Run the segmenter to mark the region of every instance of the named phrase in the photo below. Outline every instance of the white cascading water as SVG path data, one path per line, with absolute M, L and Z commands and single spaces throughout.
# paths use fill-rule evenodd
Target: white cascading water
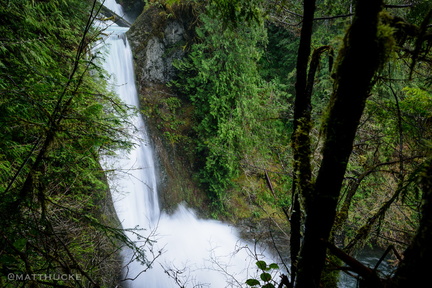
M 122 17 L 128 21 L 132 20 L 128 18 L 125 14 L 121 5 L 117 3 L 116 4 L 116 0 L 100 0 L 100 2 L 102 2 L 104 6 L 111 10 L 113 12 Z
M 172 216 L 160 211 L 156 183 L 156 176 L 153 153 L 142 117 L 138 115 L 129 120 L 135 127 L 133 140 L 137 145 L 128 153 L 104 160 L 102 164 L 106 170 L 117 171 L 114 175 L 108 175 L 110 187 L 116 211 L 124 229 L 136 228 L 144 229 L 138 232 L 144 237 L 139 237 L 134 233 L 127 232 L 127 236 L 137 243 L 148 237 L 155 241 L 152 248 L 148 245 L 144 248 L 150 261 L 152 257 L 151 251 L 158 256 L 150 269 L 141 273 L 146 267 L 137 261 L 130 263 L 130 251 L 123 251 L 125 265 L 128 264 L 124 272 L 126 278 L 136 279 L 128 282 L 130 287 L 137 288 L 203 287 L 236 287 L 245 286 L 245 280 L 249 278 L 260 279 L 256 276 L 255 257 L 255 247 L 240 239 L 237 231 L 232 227 L 217 221 L 198 219 L 192 210 L 181 204 Z M 111 82 L 122 101 L 133 107 L 138 107 L 138 99 L 135 84 L 132 55 L 125 33 L 127 29 L 112 24 L 107 31 L 110 35 L 105 41 L 108 52 L 103 68 L 111 75 Z M 104 2 L 107 7 L 114 10 L 110 5 L 117 5 L 114 0 Z

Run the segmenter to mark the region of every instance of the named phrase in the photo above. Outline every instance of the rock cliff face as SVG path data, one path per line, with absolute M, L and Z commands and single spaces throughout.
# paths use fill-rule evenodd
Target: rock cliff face
M 175 70 L 172 64 L 173 60 L 182 58 L 185 54 L 183 48 L 191 39 L 193 32 L 187 19 L 175 18 L 163 8 L 155 6 L 149 6 L 137 19 L 128 33 L 136 62 L 136 70 L 138 82 L 141 86 L 150 86 L 154 84 L 165 84 L 175 77 Z
M 167 84 L 176 77 L 176 71 L 172 62 L 185 56 L 185 48 L 191 43 L 194 33 L 194 28 L 192 24 L 191 10 L 184 7 L 178 7 L 174 10 L 154 5 L 147 7 L 144 11 L 136 20 L 128 32 L 128 37 L 134 56 L 137 85 L 140 98 L 141 109 L 146 119 L 159 164 L 160 183 L 159 188 L 162 206 L 168 210 L 175 208 L 176 204 L 185 200 L 191 207 L 202 208 L 205 201 L 205 196 L 192 179 L 193 163 L 187 150 L 188 146 L 184 140 L 190 131 L 190 125 L 192 114 L 192 108 L 179 97 L 175 93 Z
M 116 2 L 120 4 L 122 6 L 123 10 L 127 15 L 130 19 L 135 19 L 140 15 L 143 10 L 145 3 L 145 1 L 141 0 L 116 0 Z
M 152 37 L 147 44 L 146 53 L 147 58 L 142 73 L 143 80 L 146 81 L 166 83 L 174 78 L 175 72 L 172 63 L 174 59 L 179 59 L 183 57 L 184 53 L 178 46 L 178 44 L 184 41 L 184 37 L 185 31 L 182 24 L 176 21 L 168 23 L 166 28 L 164 30 L 164 38 Z

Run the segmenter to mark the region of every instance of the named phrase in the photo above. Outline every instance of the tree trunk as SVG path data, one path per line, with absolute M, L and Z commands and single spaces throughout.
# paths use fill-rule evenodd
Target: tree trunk
M 315 0 L 305 0 L 304 3 L 303 19 L 296 65 L 297 72 L 295 85 L 296 95 L 294 106 L 294 124 L 292 138 L 293 155 L 294 159 L 293 168 L 293 185 L 292 189 L 293 197 L 293 211 L 291 215 L 290 224 L 291 229 L 290 234 L 291 274 L 291 283 L 294 283 L 297 272 L 297 260 L 300 249 L 301 235 L 301 219 L 300 194 L 307 199 L 311 193 L 311 169 L 310 156 L 311 152 L 310 141 L 311 117 L 311 99 L 312 87 L 308 87 L 308 66 L 311 48 L 311 44 L 313 21 L 315 9 Z
M 372 79 L 379 66 L 380 55 L 377 40 L 378 15 L 382 7 L 382 0 L 357 0 L 353 22 L 344 40 L 344 48 L 340 51 L 339 62 L 336 73 L 335 86 L 330 105 L 329 115 L 326 124 L 326 135 L 323 150 L 323 157 L 314 188 L 313 196 L 306 208 L 305 236 L 298 267 L 297 288 L 308 288 L 319 287 L 320 277 L 325 261 L 326 247 L 323 241 L 328 239 L 335 217 L 337 203 L 343 179 L 357 129 L 371 86 Z

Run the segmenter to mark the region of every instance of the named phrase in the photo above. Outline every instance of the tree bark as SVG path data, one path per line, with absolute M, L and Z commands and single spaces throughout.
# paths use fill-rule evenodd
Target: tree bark
M 330 105 L 329 114 L 326 124 L 326 134 L 322 153 L 323 157 L 314 188 L 313 195 L 306 208 L 305 236 L 299 262 L 296 287 L 303 288 L 319 287 L 321 273 L 325 263 L 326 247 L 322 240 L 328 240 L 335 218 L 337 202 L 346 168 L 359 122 L 370 90 L 373 77 L 380 64 L 380 54 L 377 36 L 378 14 L 382 8 L 382 0 L 357 0 L 353 22 L 344 40 L 344 48 L 340 51 L 339 62 L 336 72 L 335 86 Z
M 294 106 L 294 121 L 292 139 L 293 155 L 294 159 L 293 168 L 293 185 L 292 189 L 293 197 L 293 211 L 291 215 L 290 224 L 291 229 L 290 234 L 291 274 L 291 283 L 294 283 L 297 272 L 297 260 L 300 249 L 301 233 L 301 220 L 300 193 L 307 199 L 311 193 L 311 169 L 310 156 L 311 152 L 310 143 L 311 115 L 311 99 L 312 87 L 308 87 L 308 66 L 311 48 L 311 44 L 313 20 L 315 9 L 315 0 L 304 0 L 303 20 L 300 38 L 296 67 L 297 72 L 295 85 L 296 95 Z

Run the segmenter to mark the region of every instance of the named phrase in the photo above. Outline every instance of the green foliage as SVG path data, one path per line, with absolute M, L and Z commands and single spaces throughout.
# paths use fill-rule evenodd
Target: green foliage
M 202 39 L 202 43 L 195 44 L 188 60 L 178 63 L 178 68 L 183 71 L 185 83 L 181 85 L 195 106 L 195 116 L 198 121 L 195 130 L 199 139 L 198 148 L 198 153 L 202 155 L 203 162 L 200 175 L 201 181 L 207 185 L 214 198 L 220 200 L 224 191 L 228 188 L 230 180 L 238 174 L 238 157 L 235 153 L 241 140 L 242 133 L 240 123 L 242 115 L 245 111 L 245 106 L 249 100 L 241 96 L 248 95 L 252 98 L 257 95 L 256 78 L 254 67 L 254 61 L 260 56 L 250 41 L 257 41 L 252 30 L 247 34 L 241 31 L 226 30 L 222 32 L 217 21 L 207 16 L 202 15 L 203 26 L 197 30 L 197 35 Z
M 291 32 L 283 28 L 272 23 L 268 23 L 266 24 L 268 39 L 268 43 L 264 49 L 264 53 L 259 62 L 259 72 L 266 81 L 275 81 L 279 83 L 288 84 L 288 76 L 295 68 L 297 48 L 299 39 Z
M 262 23 L 263 16 L 263 12 L 261 8 L 262 2 L 261 0 L 211 0 L 209 5 L 213 5 L 212 14 L 222 21 L 221 22 L 225 25 L 229 24 L 228 25 L 235 28 L 238 26 L 248 25 L 249 24 L 253 26 L 258 23 Z
M 413 116 L 424 119 L 426 122 L 431 116 L 432 100 L 432 96 L 429 91 L 423 89 L 418 87 L 406 87 L 401 90 L 406 94 L 406 97 L 401 101 L 400 105 L 402 110 L 406 113 Z
M 194 107 L 195 122 L 194 129 L 197 141 L 196 153 L 199 164 L 200 171 L 198 176 L 200 181 L 208 190 L 216 205 L 222 205 L 227 191 L 232 185 L 232 180 L 239 175 L 242 158 L 246 151 L 249 155 L 262 152 L 267 153 L 269 148 L 260 144 L 266 136 L 272 139 L 276 138 L 283 125 L 277 126 L 279 114 L 285 105 L 281 103 L 280 92 L 276 91 L 272 85 L 262 81 L 257 70 L 257 62 L 260 58 L 262 53 L 257 47 L 265 37 L 263 25 L 223 29 L 220 24 L 220 20 L 212 18 L 207 14 L 203 14 L 201 18 L 202 24 L 196 32 L 200 40 L 193 46 L 188 58 L 175 64 L 180 71 L 180 80 L 175 83 L 176 87 L 189 98 Z M 211 5 L 209 9 L 215 9 Z
M 279 270 L 279 266 L 277 264 L 273 263 L 272 263 L 268 265 L 265 261 L 261 260 L 256 262 L 256 267 L 257 265 L 258 269 L 262 271 L 260 275 L 260 280 L 264 282 L 262 285 L 259 280 L 255 279 L 248 279 L 246 282 L 247 285 L 251 287 L 272 288 L 276 287 L 275 284 L 276 283 L 273 279 L 273 277 L 270 272 L 274 271 L 275 270 Z
M 170 97 L 161 99 L 159 103 L 159 107 L 157 110 L 158 117 L 160 118 L 161 122 L 157 127 L 164 133 L 165 137 L 171 145 L 181 142 L 187 141 L 186 136 L 182 135 L 181 131 L 186 124 L 186 120 L 182 119 L 179 115 L 181 112 L 182 104 L 180 99 L 176 97 Z
M 97 65 L 97 55 L 90 53 L 91 46 L 100 33 L 91 28 L 89 20 L 94 20 L 95 14 L 90 15 L 91 7 L 87 1 L 2 1 L 0 12 L 0 62 L 0 139 L 0 197 L 1 229 L 0 286 L 21 287 L 22 282 L 6 280 L 9 272 L 16 275 L 35 274 L 77 274 L 81 280 L 67 282 L 56 279 L 34 279 L 25 285 L 35 287 L 56 286 L 60 287 L 91 286 L 112 287 L 114 279 L 105 276 L 117 272 L 120 264 L 115 252 L 122 242 L 132 246 L 111 218 L 113 212 L 109 205 L 108 189 L 104 173 L 99 163 L 100 156 L 119 148 L 129 149 L 122 126 L 128 112 L 114 95 L 107 92 L 103 72 Z M 110 217 L 100 215 L 106 212 Z
M 330 254 L 326 257 L 328 257 L 328 261 L 322 273 L 320 285 L 325 288 L 329 288 L 338 287 L 340 272 L 340 271 L 334 268 L 337 265 L 342 267 L 343 263 L 340 259 L 333 255 Z
M 350 13 L 353 7 L 353 2 L 347 1 L 342 1 L 322 0 L 317 0 L 316 2 L 318 14 L 317 17 L 331 16 L 340 15 L 345 15 Z
M 377 34 L 381 48 L 379 49 L 382 51 L 382 55 L 380 55 L 381 60 L 380 60 L 382 64 L 386 63 L 390 59 L 396 56 L 396 50 L 397 42 L 394 36 L 396 33 L 396 29 L 390 25 L 391 20 L 391 16 L 385 12 L 380 12 L 380 22 L 378 26 L 378 30 Z

